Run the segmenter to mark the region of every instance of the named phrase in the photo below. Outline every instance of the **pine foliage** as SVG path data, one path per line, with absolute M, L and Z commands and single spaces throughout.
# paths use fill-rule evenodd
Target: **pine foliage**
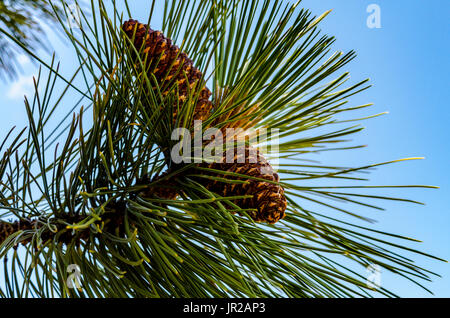
M 64 66 L 35 57 L 43 67 L 36 79 L 36 94 L 24 102 L 29 124 L 20 132 L 13 129 L 1 145 L 0 178 L 0 257 L 4 260 L 0 295 L 6 297 L 367 297 L 375 295 L 396 296 L 383 286 L 374 290 L 366 282 L 366 267 L 374 263 L 421 286 L 435 274 L 415 263 L 413 255 L 439 259 L 409 246 L 417 241 L 397 234 L 387 233 L 363 222 L 371 220 L 356 211 L 358 207 L 380 209 L 375 202 L 380 200 L 415 201 L 369 192 L 385 186 L 364 184 L 360 173 L 401 160 L 358 167 L 342 167 L 307 161 L 307 155 L 328 150 L 348 151 L 354 147 L 345 143 L 347 137 L 363 130 L 355 121 L 356 111 L 371 105 L 350 106 L 349 98 L 369 88 L 367 80 L 349 85 L 349 74 L 342 69 L 355 57 L 355 52 L 331 52 L 335 38 L 321 33 L 318 26 L 328 13 L 315 17 L 300 5 L 279 1 L 165 1 L 163 12 L 155 12 L 156 0 L 151 3 L 147 25 L 152 26 L 162 16 L 162 29 L 156 42 L 177 45 L 170 62 L 184 65 L 188 58 L 191 69 L 182 71 L 188 83 L 193 66 L 198 70 L 195 88 L 169 84 L 172 76 L 179 81 L 182 75 L 154 70 L 146 46 L 134 41 L 136 33 L 123 24 L 133 15 L 126 0 L 124 13 L 119 10 L 115 2 L 93 1 L 89 14 L 82 12 L 82 29 L 73 31 L 65 26 L 66 17 L 53 6 L 54 13 L 74 47 L 79 65 L 75 74 L 68 79 L 60 70 Z M 175 127 L 184 127 L 193 133 L 198 105 L 209 106 L 201 128 L 205 132 L 209 128 L 278 129 L 280 138 L 278 150 L 264 153 L 268 161 L 280 155 L 279 171 L 268 179 L 244 169 L 235 169 L 218 164 L 195 164 L 173 165 L 167 157 L 176 142 L 169 137 Z M 259 222 L 253 189 L 258 183 L 282 194 L 286 201 L 285 211 L 270 223 Z M 70 264 L 78 265 L 82 276 L 81 289 L 71 289 L 67 284 Z M 68 116 L 57 125 L 51 125 L 55 110 L 68 109 Z M 74 105 L 66 106 L 64 96 L 70 92 L 80 97 Z M 9 38 L 31 55 L 29 47 L 10 32 Z M 161 195 L 161 188 L 173 195 Z M 247 144 L 247 157 L 252 152 Z

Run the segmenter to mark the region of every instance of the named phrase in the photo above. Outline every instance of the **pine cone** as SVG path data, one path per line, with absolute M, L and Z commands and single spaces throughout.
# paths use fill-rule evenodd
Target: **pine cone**
M 250 179 L 228 175 L 218 175 L 215 173 L 204 173 L 213 176 L 217 176 L 231 180 L 240 180 L 247 181 L 247 183 L 228 183 L 220 181 L 201 178 L 198 179 L 207 189 L 224 197 L 229 196 L 234 196 L 253 195 L 253 198 L 239 199 L 233 202 L 242 209 L 251 209 L 256 210 L 247 212 L 256 222 L 267 222 L 271 224 L 275 223 L 284 217 L 287 203 L 284 193 L 284 189 L 279 185 L 271 182 L 279 182 L 279 177 L 267 160 L 260 154 L 258 150 L 250 146 L 243 146 L 239 148 L 235 147 L 224 152 L 222 159 L 218 162 L 208 164 L 204 163 L 199 165 L 202 167 L 244 175 L 254 178 L 263 179 L 271 181 L 267 182 L 260 180 Z M 233 158 L 232 162 L 226 162 L 226 157 Z
M 134 43 L 135 49 L 142 53 L 141 60 L 145 62 L 145 72 L 152 72 L 155 76 L 162 91 L 163 95 L 167 95 L 175 83 L 178 85 L 180 105 L 185 102 L 190 89 L 194 89 L 199 83 L 203 84 L 202 81 L 203 74 L 197 68 L 193 66 L 193 62 L 187 57 L 186 53 L 183 52 L 159 31 L 155 31 L 149 28 L 147 25 L 131 19 L 123 24 L 122 28 L 125 33 Z M 199 95 L 194 114 L 194 120 L 205 120 L 208 118 L 213 106 L 209 99 L 211 95 L 211 91 L 204 86 L 200 90 Z M 176 106 L 173 115 L 175 120 L 177 115 Z
M 176 200 L 179 194 L 173 189 L 177 187 L 176 186 L 172 179 L 168 178 L 165 180 L 161 181 L 154 187 L 149 188 L 140 193 L 145 197 L 150 197 L 154 195 L 162 199 L 167 200 Z M 154 178 L 152 181 L 148 180 L 148 182 L 154 182 L 160 180 L 168 175 L 170 171 L 167 171 L 162 174 Z

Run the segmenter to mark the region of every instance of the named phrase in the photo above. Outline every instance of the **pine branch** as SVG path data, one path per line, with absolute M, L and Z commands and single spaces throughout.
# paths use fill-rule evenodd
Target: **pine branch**
M 0 147 L 0 226 L 2 230 L 0 253 L 5 278 L 0 285 L 0 295 L 10 297 L 367 297 L 374 295 L 396 296 L 389 288 L 370 289 L 366 283 L 366 266 L 375 264 L 422 287 L 436 274 L 418 264 L 418 257 L 438 258 L 414 248 L 418 241 L 399 234 L 387 233 L 372 224 L 362 226 L 361 222 L 370 221 L 365 209 L 381 209 L 374 201 L 389 200 L 413 203 L 418 201 L 392 196 L 394 186 L 360 185 L 376 165 L 364 164 L 360 167 L 346 167 L 309 161 L 308 154 L 339 149 L 347 151 L 358 146 L 348 144 L 345 139 L 362 129 L 357 126 L 347 126 L 356 116 L 355 112 L 369 105 L 349 106 L 349 98 L 369 87 L 366 80 L 349 85 L 348 74 L 341 69 L 354 58 L 354 53 L 330 52 L 335 38 L 321 34 L 317 27 L 326 14 L 316 18 L 299 6 L 268 1 L 165 1 L 162 13 L 162 32 L 156 31 L 129 20 L 124 33 L 122 15 L 116 6 L 99 0 L 91 3 L 92 16 L 83 11 L 82 29 L 76 32 L 61 24 L 80 64 L 72 78 L 62 74 L 56 61 L 45 62 L 36 57 L 43 66 L 35 80 L 36 95 L 24 101 L 29 127 L 17 133 L 12 130 Z M 169 154 L 175 142 L 170 138 L 173 128 L 182 127 L 192 132 L 195 117 L 204 119 L 201 131 L 214 126 L 223 132 L 228 127 L 280 129 L 280 178 L 261 157 L 251 164 L 205 163 L 173 165 Z M 79 264 L 83 277 L 82 290 L 70 290 L 67 285 L 67 264 Z M 240 144 L 246 160 L 253 158 L 257 144 Z M 54 123 L 54 113 L 68 105 L 68 113 L 61 122 Z M 148 26 L 159 16 L 157 2 L 152 1 Z M 389 194 L 372 194 L 367 191 L 386 188 Z M 62 23 L 68 17 L 56 15 Z
M 176 87 L 178 92 L 178 103 L 183 109 L 190 90 L 194 90 L 203 77 L 202 73 L 196 68 L 192 66 L 192 61 L 176 46 L 172 45 L 172 41 L 166 38 L 159 32 L 152 31 L 149 27 L 134 20 L 124 22 L 122 28 L 136 48 L 140 48 L 141 56 L 140 60 L 144 62 L 144 73 L 154 73 L 163 96 L 169 95 L 172 87 Z M 283 218 L 286 207 L 286 200 L 283 194 L 284 190 L 281 186 L 261 181 L 252 180 L 246 184 L 239 186 L 216 181 L 209 182 L 205 185 L 209 190 L 218 194 L 223 197 L 232 196 L 248 196 L 252 198 L 235 201 L 243 209 L 254 209 L 250 214 L 254 220 L 259 222 L 266 221 L 270 223 L 276 223 L 279 219 Z M 208 168 L 222 171 L 238 173 L 245 176 L 247 180 L 251 177 L 266 179 L 273 182 L 279 182 L 278 175 L 274 173 L 269 163 L 253 147 L 247 147 L 238 151 L 234 145 L 223 154 L 220 162 L 216 164 L 209 164 Z M 211 115 L 213 106 L 209 98 L 211 94 L 208 88 L 202 85 L 196 96 L 193 116 L 193 120 L 206 121 Z M 156 194 L 163 198 L 176 198 L 176 194 L 172 193 L 166 188 Z M 174 109 L 173 118 L 176 123 L 177 109 Z M 193 170 L 186 170 L 183 175 L 192 174 Z M 181 167 L 171 168 L 171 172 Z M 222 131 L 230 127 L 224 126 Z M 169 163 L 171 158 L 166 158 Z

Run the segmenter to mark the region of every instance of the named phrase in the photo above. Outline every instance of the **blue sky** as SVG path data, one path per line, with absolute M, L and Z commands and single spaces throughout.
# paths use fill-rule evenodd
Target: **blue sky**
M 356 166 L 410 157 L 423 157 L 427 159 L 400 163 L 380 168 L 371 175 L 371 184 L 393 185 L 398 184 L 422 184 L 439 186 L 441 189 L 405 189 L 392 191 L 392 195 L 414 199 L 426 203 L 426 206 L 384 202 L 385 211 L 371 214 L 371 218 L 378 220 L 376 228 L 420 239 L 423 243 L 413 246 L 429 253 L 450 260 L 450 208 L 447 200 L 450 196 L 450 175 L 449 171 L 450 155 L 449 131 L 450 115 L 450 64 L 448 60 L 450 56 L 450 2 L 446 0 L 432 0 L 425 3 L 419 0 L 381 0 L 375 1 L 353 0 L 304 0 L 301 5 L 318 15 L 330 9 L 334 9 L 321 25 L 322 31 L 338 38 L 333 48 L 345 51 L 356 50 L 358 57 L 344 69 L 350 72 L 353 81 L 370 78 L 373 88 L 351 99 L 354 106 L 373 102 L 374 106 L 359 114 L 366 115 L 389 111 L 387 115 L 364 121 L 365 130 L 354 136 L 354 144 L 368 144 L 366 148 L 343 153 L 325 153 L 318 159 L 335 165 Z M 2 108 L 0 119 L 0 134 L 4 136 L 12 125 L 24 126 L 25 122 L 25 111 L 23 105 L 24 92 L 30 96 L 32 91 L 31 79 L 37 69 L 27 58 L 21 57 L 24 72 L 15 83 L 0 83 L 0 101 Z M 450 265 L 419 257 L 420 264 L 444 276 L 424 285 L 440 297 L 450 297 Z M 429 297 L 427 293 L 407 282 L 385 273 L 382 278 L 384 283 L 403 297 Z M 54 36 L 49 35 L 66 74 L 70 74 L 75 66 L 73 52 Z M 369 14 L 365 10 L 369 4 L 378 4 L 381 10 L 381 29 L 371 29 L 367 27 L 366 20 Z M 145 19 L 149 8 L 148 1 L 136 0 L 131 10 L 138 13 L 135 18 Z
M 384 203 L 385 211 L 373 217 L 379 221 L 377 227 L 389 231 L 402 234 L 422 240 L 421 249 L 446 259 L 450 259 L 450 209 L 446 199 L 450 196 L 449 162 L 450 149 L 448 124 L 450 120 L 450 62 L 450 2 L 442 0 L 424 2 L 415 0 L 411 1 L 369 1 L 351 0 L 343 1 L 321 0 L 304 0 L 301 4 L 318 14 L 329 9 L 334 9 L 321 26 L 324 32 L 337 37 L 335 47 L 344 51 L 354 49 L 359 56 L 347 67 L 354 80 L 370 77 L 373 87 L 351 100 L 356 104 L 375 103 L 368 113 L 377 114 L 388 110 L 389 114 L 364 122 L 365 130 L 354 138 L 354 142 L 369 146 L 348 154 L 333 153 L 333 160 L 348 164 L 372 163 L 410 157 L 425 157 L 425 160 L 412 161 L 383 167 L 371 174 L 371 184 L 423 184 L 440 186 L 439 190 L 415 189 L 396 190 L 393 194 L 425 202 L 425 206 Z M 445 277 L 425 285 L 434 291 L 436 296 L 450 297 L 450 264 L 420 259 L 422 263 Z M 427 297 L 426 293 L 401 280 L 389 277 L 383 277 L 386 284 L 390 283 L 403 297 Z M 369 14 L 365 11 L 369 4 L 378 4 L 381 10 L 381 28 L 369 29 L 365 23 Z

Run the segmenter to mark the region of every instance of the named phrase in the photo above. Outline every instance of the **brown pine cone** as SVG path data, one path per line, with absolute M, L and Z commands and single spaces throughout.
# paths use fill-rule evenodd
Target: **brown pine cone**
M 172 179 L 168 178 L 167 179 L 160 181 L 153 187 L 146 189 L 140 194 L 145 197 L 150 197 L 154 195 L 162 199 L 167 200 L 177 200 L 178 194 L 174 189 L 175 185 Z M 168 175 L 170 171 L 167 171 L 162 174 L 154 178 L 151 182 L 156 182 L 154 181 L 160 180 Z
M 145 72 L 152 72 L 155 76 L 162 91 L 163 95 L 167 95 L 175 83 L 178 85 L 180 105 L 184 103 L 188 97 L 189 90 L 194 88 L 198 85 L 204 85 L 202 82 L 203 73 L 193 66 L 193 62 L 187 57 L 186 53 L 183 52 L 160 32 L 150 29 L 148 25 L 140 23 L 131 19 L 123 24 L 122 29 L 131 41 L 132 40 L 137 51 L 141 52 L 141 59 L 145 64 Z M 211 91 L 204 86 L 200 89 L 194 115 L 194 120 L 205 120 L 208 118 L 213 106 L 209 99 L 211 95 Z M 178 112 L 174 109 L 174 121 Z
M 239 199 L 233 202 L 242 209 L 251 209 L 256 210 L 247 212 L 256 222 L 267 222 L 271 224 L 275 223 L 284 217 L 287 204 L 283 187 L 277 184 L 266 182 L 265 181 L 228 175 L 222 175 L 211 172 L 201 172 L 207 175 L 225 178 L 232 180 L 237 180 L 248 181 L 245 183 L 227 183 L 222 181 L 199 178 L 204 186 L 209 190 L 218 194 L 223 197 L 234 196 L 253 195 L 253 198 Z M 226 172 L 230 172 L 255 178 L 267 180 L 271 182 L 279 182 L 279 177 L 267 160 L 260 154 L 258 150 L 250 146 L 243 146 L 227 150 L 220 161 L 208 164 L 204 163 L 199 166 Z M 227 162 L 227 153 L 229 158 L 234 159 L 230 162 Z

